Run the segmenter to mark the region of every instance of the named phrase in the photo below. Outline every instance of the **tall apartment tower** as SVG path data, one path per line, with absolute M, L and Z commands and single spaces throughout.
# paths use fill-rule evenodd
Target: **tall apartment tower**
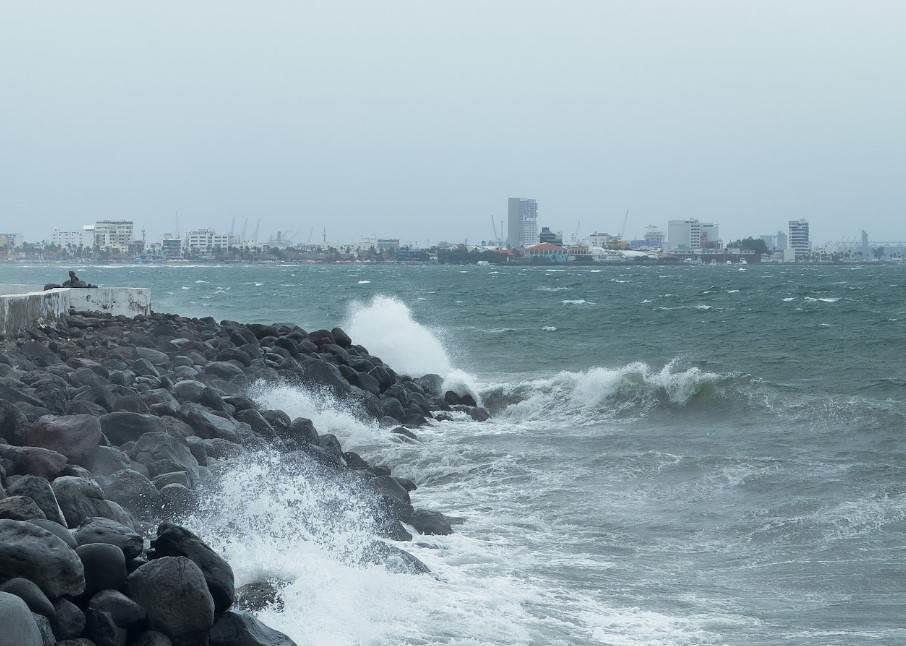
M 508 217 L 507 242 L 509 247 L 515 249 L 538 243 L 537 213 L 537 203 L 535 199 L 512 198 L 508 198 Z
M 789 228 L 788 245 L 793 251 L 797 259 L 808 255 L 810 251 L 809 224 L 806 219 L 789 220 Z

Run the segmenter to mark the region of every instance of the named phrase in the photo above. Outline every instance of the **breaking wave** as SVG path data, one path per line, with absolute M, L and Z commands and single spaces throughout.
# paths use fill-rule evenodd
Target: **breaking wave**
M 482 393 L 484 403 L 492 412 L 513 421 L 541 419 L 567 414 L 593 421 L 603 416 L 634 411 L 643 413 L 655 407 L 685 408 L 700 400 L 718 398 L 722 396 L 726 387 L 738 381 L 748 381 L 747 377 L 707 372 L 695 367 L 680 370 L 674 361 L 657 370 L 643 362 L 634 362 L 618 368 L 597 367 L 578 372 L 562 371 L 552 377 L 528 381 L 513 385 L 500 385 L 492 387 Z

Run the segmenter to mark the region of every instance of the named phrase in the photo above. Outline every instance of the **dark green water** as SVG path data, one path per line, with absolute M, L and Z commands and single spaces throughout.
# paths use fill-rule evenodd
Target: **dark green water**
M 354 338 L 395 366 L 413 372 L 441 372 L 479 392 L 495 416 L 488 424 L 449 422 L 423 432 L 418 446 L 401 446 L 342 406 L 312 393 L 276 388 L 259 394 L 266 401 L 312 417 L 319 426 L 420 483 L 414 503 L 465 518 L 456 535 L 411 548 L 440 576 L 440 581 L 354 570 L 341 562 L 336 545 L 268 542 L 269 559 L 297 570 L 297 607 L 274 619 L 301 643 L 522 644 L 893 644 L 906 642 L 906 267 L 752 266 L 745 267 L 611 267 L 556 270 L 482 267 L 365 266 L 83 268 L 81 277 L 100 284 L 149 286 L 156 309 L 248 321 L 294 321 L 309 329 L 344 322 Z M 64 267 L 0 267 L 0 283 L 62 280 Z M 251 556 L 237 547 L 232 561 L 240 574 Z M 354 621 L 342 621 L 344 607 L 361 608 Z M 304 552 L 306 567 L 280 560 Z

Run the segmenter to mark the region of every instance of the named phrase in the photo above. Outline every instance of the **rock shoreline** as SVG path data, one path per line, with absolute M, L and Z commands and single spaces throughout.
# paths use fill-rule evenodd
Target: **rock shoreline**
M 280 603 L 279 585 L 263 580 L 236 589 L 231 566 L 192 532 L 178 524 L 199 502 L 219 471 L 255 452 L 277 453 L 284 464 L 301 466 L 352 484 L 373 506 L 377 536 L 369 561 L 416 574 L 429 571 L 417 558 L 389 542 L 412 540 L 407 525 L 419 534 L 451 534 L 450 520 L 438 512 L 413 508 L 410 494 L 416 485 L 342 447 L 335 435 L 319 433 L 311 421 L 264 408 L 248 396 L 249 387 L 258 382 L 295 384 L 328 392 L 392 429 L 399 441 L 417 442 L 417 427 L 457 411 L 480 421 L 489 416 L 470 396 L 442 391 L 442 381 L 436 374 L 414 379 L 400 376 L 338 328 L 308 332 L 295 325 L 260 325 L 158 314 L 133 319 L 77 314 L 19 337 L 0 340 L 0 626 L 0 646 L 286 646 L 294 641 L 258 621 L 251 612 Z

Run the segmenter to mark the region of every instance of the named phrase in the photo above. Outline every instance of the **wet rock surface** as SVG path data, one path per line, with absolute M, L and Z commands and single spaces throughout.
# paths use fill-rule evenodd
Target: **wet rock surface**
M 385 541 L 410 541 L 412 529 L 423 535 L 450 534 L 450 521 L 440 513 L 413 507 L 414 482 L 393 476 L 391 468 L 344 449 L 336 436 L 319 432 L 311 420 L 262 407 L 249 394 L 256 383 L 287 384 L 327 392 L 379 422 L 400 441 L 418 442 L 413 427 L 426 424 L 440 411 L 460 411 L 481 422 L 488 414 L 470 397 L 443 391 L 443 379 L 433 374 L 415 380 L 400 376 L 338 328 L 310 332 L 293 325 L 252 325 L 158 314 L 132 319 L 74 315 L 18 338 L 0 340 L 0 551 L 0 646 L 54 643 L 69 646 L 255 645 L 290 645 L 293 640 L 261 623 L 249 612 L 282 607 L 281 585 L 270 580 L 237 587 L 231 566 L 200 537 L 175 520 L 195 509 L 212 479 L 248 452 L 275 451 L 285 462 L 315 465 L 322 473 L 351 484 L 373 510 L 378 539 L 362 557 L 362 565 L 382 564 L 393 571 L 418 574 L 430 571 L 417 557 Z

